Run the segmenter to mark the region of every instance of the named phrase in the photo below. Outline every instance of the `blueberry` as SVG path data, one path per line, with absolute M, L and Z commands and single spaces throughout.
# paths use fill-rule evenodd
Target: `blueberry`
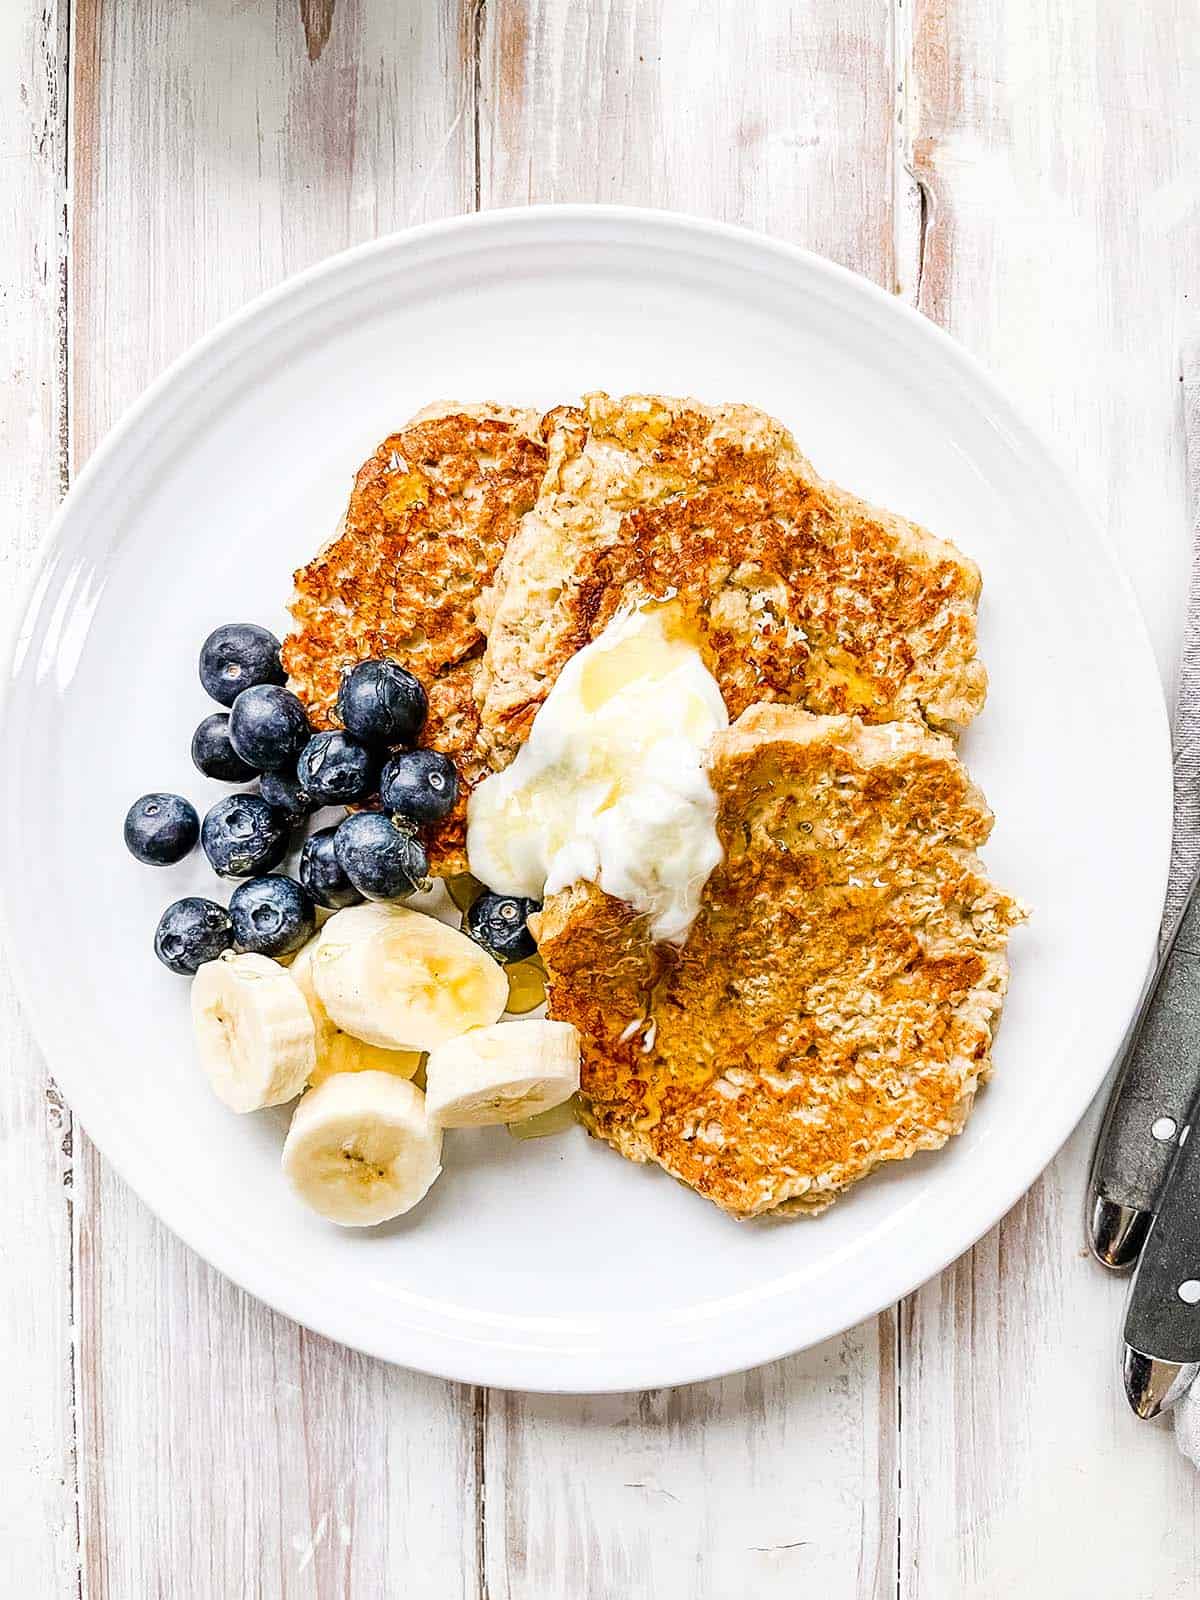
M 428 861 L 420 842 L 411 831 L 379 812 L 360 812 L 347 817 L 335 830 L 334 851 L 337 863 L 355 888 L 368 898 L 387 900 L 411 895 L 428 874 Z
M 242 690 L 254 685 L 284 685 L 286 678 L 281 662 L 280 642 L 266 629 L 254 624 L 234 623 L 219 627 L 208 636 L 201 650 L 199 661 L 200 680 L 206 692 L 222 705 L 230 706 Z
M 263 775 L 259 788 L 261 796 L 274 809 L 284 814 L 292 826 L 300 826 L 321 803 L 305 790 L 296 778 L 280 772 L 268 772 Z
M 338 863 L 334 849 L 334 839 L 338 829 L 331 827 L 313 833 L 305 842 L 300 856 L 299 869 L 299 881 L 319 905 L 335 910 L 361 903 L 365 897 L 351 882 Z
M 384 767 L 380 785 L 380 795 L 384 810 L 419 823 L 432 823 L 446 816 L 454 807 L 458 794 L 458 775 L 454 763 L 442 753 L 427 748 L 402 753 L 392 758 Z
M 498 960 L 506 962 L 521 960 L 533 955 L 537 946 L 527 924 L 530 915 L 542 908 L 537 900 L 501 895 L 486 891 L 471 904 L 466 917 L 466 930 L 471 937 Z
M 237 696 L 230 713 L 230 738 L 234 749 L 239 756 L 260 771 L 277 771 L 291 768 L 307 742 L 311 732 L 305 708 L 297 697 L 282 687 L 264 684 L 245 689 Z
M 320 732 L 308 740 L 297 761 L 297 777 L 301 786 L 321 804 L 342 804 L 358 800 L 370 793 L 375 781 L 376 764 L 367 747 L 352 736 L 340 731 Z
M 229 737 L 229 713 L 212 713 L 199 724 L 192 739 L 191 754 L 194 764 L 206 776 L 226 782 L 243 783 L 257 775 L 257 770 L 242 759 L 234 750 Z
M 189 897 L 172 903 L 162 915 L 155 934 L 154 949 L 158 958 L 174 972 L 187 976 L 194 975 L 201 965 L 216 958 L 234 945 L 232 919 L 223 907 L 205 898 Z
M 426 720 L 428 705 L 426 692 L 417 678 L 392 659 L 364 661 L 342 673 L 335 710 L 346 730 L 367 743 L 386 745 L 415 743 Z
M 293 953 L 311 938 L 315 930 L 315 907 L 309 893 L 292 879 L 277 874 L 254 878 L 238 887 L 231 896 L 229 910 L 237 945 L 244 950 L 275 957 Z
M 153 793 L 142 796 L 130 809 L 123 824 L 125 845 L 138 860 L 147 864 L 168 865 L 178 862 L 194 848 L 199 836 L 199 818 L 193 806 L 181 796 L 169 793 Z
M 251 794 L 236 794 L 218 801 L 207 813 L 201 831 L 203 849 L 214 870 L 223 877 L 246 877 L 269 870 L 283 859 L 288 847 L 289 831 L 286 815 L 272 808 L 262 797 Z

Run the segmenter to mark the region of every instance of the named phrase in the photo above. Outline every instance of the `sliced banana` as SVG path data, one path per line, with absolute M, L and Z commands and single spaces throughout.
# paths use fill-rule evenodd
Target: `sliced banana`
M 337 1073 L 373 1070 L 385 1071 L 407 1079 L 413 1078 L 422 1059 L 421 1052 L 388 1050 L 367 1043 L 339 1030 L 329 1016 L 316 991 L 312 969 L 313 956 L 320 938 L 318 934 L 303 946 L 293 959 L 289 973 L 305 997 L 313 1020 L 316 1039 L 316 1063 L 309 1079 L 310 1087 L 315 1087 Z
M 423 1059 L 423 1054 L 417 1051 L 387 1050 L 355 1038 L 336 1029 L 333 1036 L 319 1060 L 309 1080 L 310 1087 L 316 1087 L 337 1074 L 370 1071 L 383 1071 L 407 1080 L 413 1079 Z
M 427 1110 L 432 1120 L 445 1128 L 507 1123 L 532 1117 L 570 1098 L 580 1087 L 580 1037 L 572 1023 L 532 1018 L 477 1029 L 432 1050 L 427 1065 Z
M 227 953 L 199 968 L 191 984 L 191 1007 L 199 1058 L 218 1097 L 235 1111 L 242 1113 L 286 1102 L 300 1092 L 316 1064 L 316 1032 L 305 998 L 289 972 L 263 955 Z
M 428 1050 L 472 1028 L 490 1024 L 503 1013 L 509 994 L 504 969 L 468 937 L 436 919 L 390 903 L 371 903 L 338 911 L 325 925 L 312 958 L 312 976 L 317 995 L 335 1026 L 359 1039 L 390 1050 Z
M 442 1133 L 427 1116 L 425 1097 L 410 1082 L 386 1072 L 364 1071 L 335 1075 L 304 1095 L 293 1116 L 282 1154 L 282 1168 L 298 1197 L 322 1216 L 344 1226 L 370 1226 L 406 1213 L 424 1197 L 440 1172 Z
M 338 1030 L 325 1009 L 316 990 L 313 978 L 313 958 L 322 934 L 316 933 L 293 957 L 289 971 L 290 976 L 303 994 L 313 1021 L 316 1038 L 318 1065 L 326 1048 Z

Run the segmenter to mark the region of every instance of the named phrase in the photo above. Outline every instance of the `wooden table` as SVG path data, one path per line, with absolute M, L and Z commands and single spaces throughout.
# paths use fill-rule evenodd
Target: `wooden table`
M 537 200 L 596 199 L 668 206 L 748 223 L 830 255 L 911 301 L 982 357 L 1066 452 L 1121 551 L 1170 682 L 1181 628 L 1187 554 L 1178 381 L 1181 332 L 1200 291 L 1200 34 L 1192 0 L 321 0 L 5 0 L 0 10 L 0 417 L 3 601 L 9 619 L 55 503 L 108 426 L 166 362 L 248 297 L 334 250 L 426 217 Z M 46 1074 L 8 989 L 0 1000 L 7 1069 L 0 1080 L 0 1592 L 17 1600 L 353 1596 L 357 1600 L 737 1600 L 741 1597 L 1164 1600 L 1197 1592 L 1200 1483 L 1162 1428 L 1133 1423 L 1114 1382 L 1120 1290 L 1085 1259 L 1079 1224 L 1089 1124 L 1018 1207 L 965 1259 L 896 1309 L 805 1355 L 718 1384 L 607 1399 L 542 1399 L 459 1387 L 384 1367 L 306 1333 L 231 1287 L 166 1233 L 95 1154 Z

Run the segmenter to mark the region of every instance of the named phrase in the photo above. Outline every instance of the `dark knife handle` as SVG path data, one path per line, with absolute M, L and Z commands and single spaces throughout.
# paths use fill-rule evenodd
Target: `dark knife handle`
M 1200 1130 L 1186 1131 L 1165 1188 L 1158 1199 L 1156 1214 L 1146 1239 L 1129 1293 L 1124 1330 L 1125 1344 L 1157 1361 L 1183 1364 L 1200 1361 Z
M 1089 1226 L 1092 1250 L 1105 1265 L 1121 1268 L 1136 1260 L 1176 1150 L 1179 1132 L 1186 1126 L 1200 1079 L 1200 876 L 1191 885 L 1188 898 L 1126 1046 L 1100 1135 L 1092 1168 Z

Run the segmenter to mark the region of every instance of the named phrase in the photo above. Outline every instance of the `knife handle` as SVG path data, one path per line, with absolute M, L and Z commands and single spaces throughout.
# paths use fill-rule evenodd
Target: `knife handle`
M 1200 1130 L 1184 1129 L 1178 1152 L 1161 1195 L 1130 1288 L 1124 1327 L 1126 1391 L 1140 1416 L 1151 1416 L 1170 1405 L 1188 1385 L 1179 1379 L 1195 1376 L 1195 1364 L 1200 1361 Z
M 1137 1260 L 1200 1083 L 1200 874 L 1190 885 L 1188 896 L 1125 1046 L 1097 1145 L 1092 1168 L 1089 1240 L 1094 1254 L 1104 1265 L 1121 1270 Z

